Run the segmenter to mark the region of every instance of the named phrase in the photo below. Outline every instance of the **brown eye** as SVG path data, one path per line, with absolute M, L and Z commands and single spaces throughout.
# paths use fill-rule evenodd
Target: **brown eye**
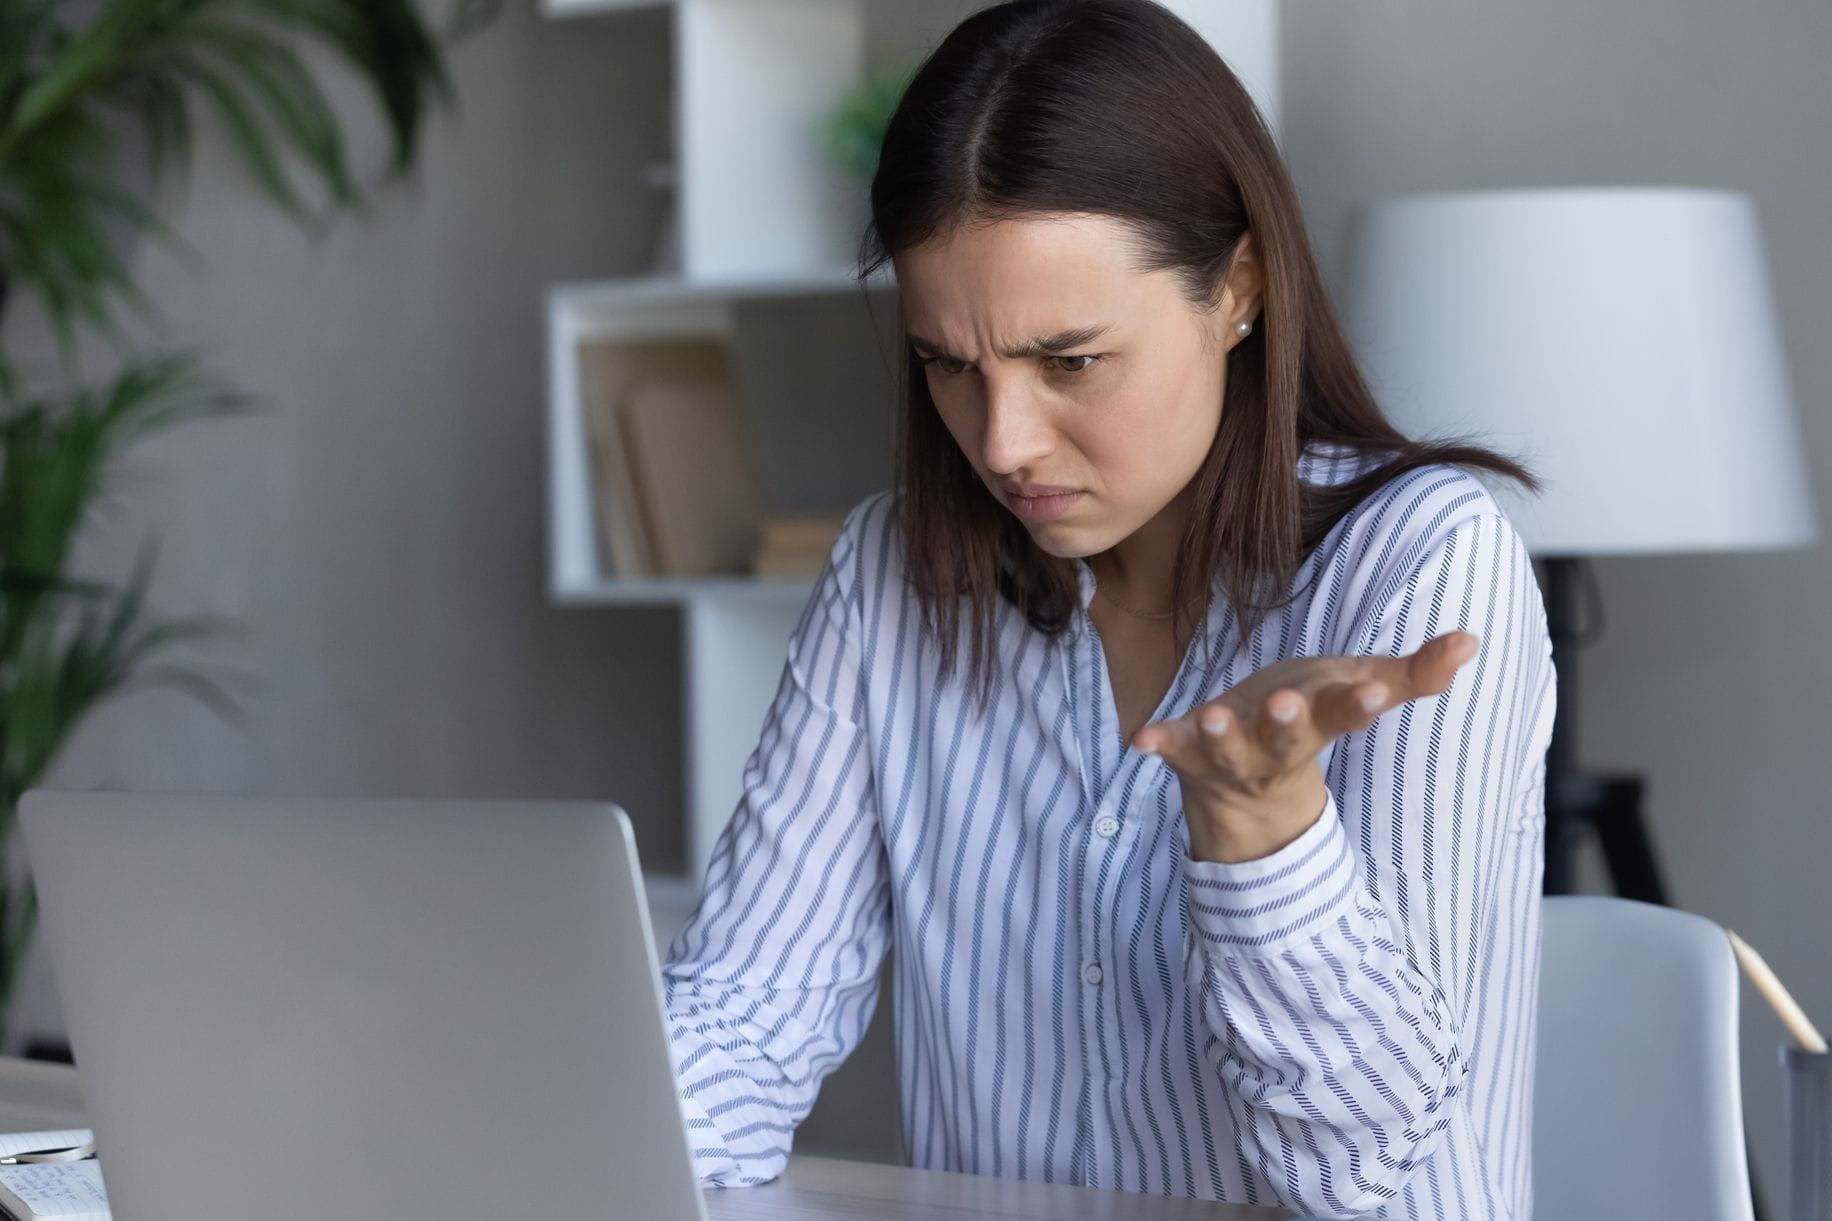
M 927 357 L 919 356 L 918 361 L 923 368 L 936 367 L 943 373 L 949 375 L 956 375 L 964 371 L 967 367 L 966 363 L 939 357 Z
M 1096 356 L 1087 354 L 1069 355 L 1052 357 L 1060 371 L 1072 374 L 1083 372 L 1100 358 Z M 1088 363 L 1070 367 L 1062 362 L 1084 361 Z

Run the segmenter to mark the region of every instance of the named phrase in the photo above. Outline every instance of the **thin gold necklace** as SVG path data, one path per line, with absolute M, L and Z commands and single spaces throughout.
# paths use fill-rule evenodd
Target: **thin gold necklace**
M 1171 619 L 1176 612 L 1174 607 L 1171 611 L 1159 613 L 1150 613 L 1139 611 L 1127 606 L 1116 599 L 1102 586 L 1096 585 L 1096 592 L 1117 608 L 1126 613 L 1142 619 L 1159 621 Z M 1195 604 L 1201 594 L 1183 604 L 1186 606 Z

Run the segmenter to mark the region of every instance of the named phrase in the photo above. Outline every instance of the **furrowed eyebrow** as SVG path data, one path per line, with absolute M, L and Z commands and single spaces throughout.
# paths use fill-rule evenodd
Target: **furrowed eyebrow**
M 1039 337 L 1001 352 L 1006 359 L 1022 359 L 1033 356 L 1057 354 L 1090 342 L 1111 329 L 1112 324 L 1104 324 L 1063 331 L 1053 335 Z M 909 339 L 912 344 L 936 356 L 961 363 L 972 363 L 947 351 L 939 345 L 911 333 Z

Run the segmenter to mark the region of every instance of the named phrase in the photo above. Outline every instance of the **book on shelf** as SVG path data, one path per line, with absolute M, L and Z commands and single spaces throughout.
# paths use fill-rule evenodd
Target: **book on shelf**
M 764 521 L 750 565 L 751 574 L 761 579 L 800 579 L 818 577 L 844 524 L 844 514 L 835 515 L 769 518 Z
M 31 1221 L 54 1218 L 60 1221 L 111 1221 L 99 1161 L 92 1157 L 74 1161 L 0 1164 L 0 1208 L 15 1221 Z M 0 1133 L 0 1158 L 27 1152 L 80 1145 L 93 1140 L 93 1132 L 87 1128 Z
M 632 383 L 621 413 L 625 445 L 643 525 L 657 576 L 695 576 L 743 573 L 754 550 L 761 507 L 747 430 L 737 387 L 730 375 L 650 379 Z
M 590 450 L 601 568 L 611 577 L 686 576 L 744 572 L 754 546 L 760 504 L 748 435 L 729 353 L 721 339 L 709 338 L 592 339 L 579 344 L 580 391 Z
M 832 548 L 844 523 L 844 514 L 826 514 L 811 516 L 772 516 L 765 519 L 759 534 L 759 545 L 763 548 L 818 548 L 824 552 Z

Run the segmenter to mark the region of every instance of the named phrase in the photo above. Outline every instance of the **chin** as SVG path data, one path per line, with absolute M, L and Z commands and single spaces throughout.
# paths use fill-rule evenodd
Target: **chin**
M 1105 549 L 1101 546 L 1089 545 L 1083 537 L 1072 537 L 1070 531 L 1054 529 L 1050 524 L 1027 527 L 1033 541 L 1039 549 L 1059 559 L 1084 559 Z

